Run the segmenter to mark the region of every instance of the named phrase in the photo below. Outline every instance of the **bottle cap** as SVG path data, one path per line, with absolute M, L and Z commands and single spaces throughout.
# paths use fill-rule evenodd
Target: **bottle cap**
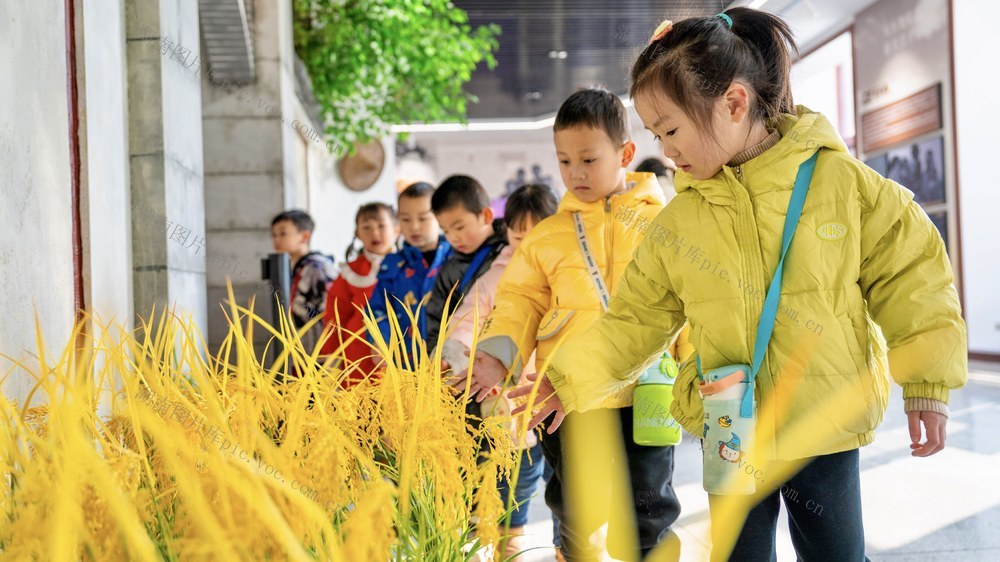
M 670 385 L 674 384 L 679 372 L 677 364 L 669 353 L 664 353 L 661 358 L 645 370 L 640 376 L 638 382 L 641 385 L 656 384 Z

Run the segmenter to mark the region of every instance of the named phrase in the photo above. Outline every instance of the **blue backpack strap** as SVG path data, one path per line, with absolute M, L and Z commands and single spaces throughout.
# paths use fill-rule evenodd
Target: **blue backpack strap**
M 741 417 L 748 418 L 753 416 L 753 387 L 756 376 L 760 368 L 770 340 L 777 315 L 784 261 L 801 215 L 809 186 L 819 152 L 817 151 L 799 167 L 786 215 L 782 240 L 781 255 L 770 286 L 767 293 L 758 326 L 748 392 L 745 393 L 741 405 Z
M 485 245 L 478 250 L 469 266 L 466 270 L 459 286 L 459 294 L 464 295 L 475 277 L 477 272 L 490 253 L 495 249 L 496 245 Z

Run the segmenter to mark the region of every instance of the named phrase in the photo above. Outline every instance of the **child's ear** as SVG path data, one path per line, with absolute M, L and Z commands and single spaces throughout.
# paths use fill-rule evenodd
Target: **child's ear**
M 624 143 L 623 148 L 621 166 L 622 168 L 626 168 L 630 165 L 634 158 L 636 153 L 636 145 L 630 139 Z
M 482 212 L 482 217 L 485 224 L 492 224 L 494 217 L 494 213 L 492 207 L 485 207 Z
M 302 240 L 306 245 L 310 245 L 311 239 L 312 231 L 306 230 L 302 232 Z
M 749 116 L 750 110 L 750 94 L 746 86 L 737 82 L 733 82 L 724 95 L 724 103 L 726 104 L 728 116 L 732 123 L 738 124 L 742 122 Z

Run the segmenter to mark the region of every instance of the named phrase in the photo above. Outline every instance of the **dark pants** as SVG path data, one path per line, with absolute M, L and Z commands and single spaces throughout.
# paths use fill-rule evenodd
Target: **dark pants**
M 776 530 L 780 506 L 783 501 L 788 512 L 791 537 L 798 559 L 804 562 L 834 560 L 841 562 L 866 562 L 860 486 L 859 450 L 854 450 L 817 457 L 805 464 L 803 469 L 752 509 L 748 515 L 728 560 L 744 562 L 776 561 Z M 729 522 L 719 521 L 717 515 L 719 496 L 710 495 L 713 544 L 728 542 L 723 538 L 734 530 Z M 726 560 L 725 553 L 713 552 L 712 560 Z
M 611 420 L 619 425 L 613 433 L 621 438 L 627 463 L 637 537 L 642 556 L 647 555 L 660 541 L 677 539 L 669 529 L 679 516 L 680 506 L 671 485 L 673 469 L 673 447 L 647 447 L 634 444 L 632 433 L 632 407 L 612 411 Z M 597 419 L 606 419 L 607 414 L 601 411 L 569 414 L 560 428 L 552 434 L 544 433 L 541 440 L 545 461 L 553 468 L 553 475 L 546 485 L 545 499 L 554 516 L 560 520 L 560 540 L 564 556 L 568 562 L 590 558 L 592 551 L 588 546 L 587 539 L 597 528 L 580 528 L 572 510 L 567 509 L 564 495 L 566 446 L 563 437 L 573 424 L 579 424 L 583 427 Z M 610 463 L 621 466 L 624 461 L 609 451 L 596 450 L 584 452 L 589 459 L 604 460 L 611 454 Z M 605 482 L 593 482 L 593 494 L 606 494 L 610 501 L 622 501 Z M 615 553 L 613 537 L 616 533 L 633 531 L 609 528 L 609 549 L 612 555 L 629 560 L 635 559 L 635 553 Z
M 560 524 L 558 517 L 552 512 L 551 517 L 553 525 L 553 546 L 557 548 L 561 548 L 561 542 L 559 534 Z M 554 472 L 550 463 L 548 462 L 543 462 L 543 478 L 547 486 L 553 477 Z

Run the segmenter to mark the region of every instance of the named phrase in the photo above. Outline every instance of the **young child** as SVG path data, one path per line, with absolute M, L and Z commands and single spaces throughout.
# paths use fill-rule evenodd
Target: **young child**
M 289 253 L 292 267 L 291 293 L 290 297 L 292 318 L 295 328 L 301 328 L 310 320 L 316 316 L 322 316 L 325 310 L 327 287 L 337 274 L 334 258 L 310 249 L 311 237 L 315 227 L 314 221 L 306 212 L 299 210 L 290 210 L 275 216 L 271 224 L 272 242 L 275 253 Z M 323 322 L 317 322 L 309 333 L 303 335 L 303 342 L 307 349 L 312 349 L 318 341 L 323 329 Z
M 374 369 L 373 352 L 364 335 L 364 318 L 361 310 L 367 307 L 375 286 L 380 265 L 386 255 L 392 252 L 399 235 L 399 229 L 395 213 L 391 206 L 381 203 L 370 203 L 362 206 L 357 212 L 355 237 L 347 249 L 345 260 L 346 266 L 342 267 L 340 275 L 329 287 L 324 323 L 327 327 L 327 338 L 322 349 L 323 354 L 332 354 L 348 343 L 338 355 L 346 373 L 341 386 L 350 387 L 367 377 Z M 360 240 L 363 246 L 357 257 L 352 260 L 352 255 L 358 252 L 355 246 L 355 240 Z
M 703 402 L 698 389 L 698 373 L 733 364 L 753 364 L 755 337 L 766 291 L 782 254 L 783 227 L 800 167 L 815 162 L 802 211 L 785 259 L 780 294 L 780 312 L 754 384 L 759 416 L 754 464 L 765 466 L 757 480 L 757 493 L 736 517 L 723 519 L 722 506 L 732 506 L 739 496 L 711 494 L 714 559 L 773 560 L 779 507 L 783 499 L 799 560 L 865 560 L 865 541 L 861 508 L 858 448 L 872 442 L 889 397 L 886 369 L 903 388 L 913 456 L 932 456 L 944 447 L 949 391 L 962 386 L 967 378 L 966 332 L 944 243 L 910 192 L 853 159 L 825 117 L 793 103 L 788 79 L 794 42 L 787 24 L 773 14 L 736 7 L 718 15 L 662 24 L 633 67 L 631 93 L 639 116 L 678 167 L 677 196 L 652 227 L 668 231 L 669 236 L 644 238 L 606 315 L 590 329 L 563 345 L 539 384 L 539 397 L 555 392 L 535 420 L 555 412 L 590 410 L 637 376 L 638 369 L 680 329 L 687 316 L 700 360 L 686 363 L 677 379 L 671 413 L 693 435 L 704 435 Z M 737 457 L 734 441 L 704 448 Z M 785 485 L 811 501 L 792 501 L 778 491 Z M 888 345 L 888 363 L 877 327 Z
M 512 257 L 526 236 L 539 222 L 555 213 L 558 206 L 558 199 L 549 186 L 538 184 L 529 184 L 516 189 L 506 200 L 503 219 L 506 226 L 509 245 L 504 248 L 493 262 L 489 270 L 478 279 L 454 314 L 455 326 L 449 339 L 460 342 L 466 350 L 471 349 L 474 336 L 481 327 L 493 306 L 497 286 Z M 503 560 L 515 560 L 517 554 L 526 548 L 520 539 L 528 522 L 529 502 L 541 477 L 543 468 L 542 451 L 534 432 L 521 430 L 514 439 L 522 448 L 521 460 L 514 492 L 513 504 L 515 508 L 509 516 L 509 529 L 503 529 L 500 535 L 509 535 L 500 554 Z M 510 494 L 510 483 L 502 480 L 498 485 L 502 501 L 507 506 Z M 493 408 L 485 401 L 481 409 L 485 415 L 509 413 L 509 408 Z M 454 379 L 453 384 L 459 388 L 464 388 L 465 382 L 463 377 Z M 535 372 L 531 360 L 524 372 Z M 499 400 L 506 402 L 506 397 L 498 396 Z M 474 321 L 478 311 L 479 324 Z
M 580 332 L 600 317 L 609 295 L 623 287 L 619 280 L 645 230 L 638 225 L 627 225 L 617 218 L 628 213 L 647 225 L 663 206 L 663 192 L 652 173 L 626 173 L 635 153 L 635 146 L 629 139 L 627 112 L 618 96 L 604 90 L 584 89 L 570 96 L 559 109 L 554 126 L 554 138 L 562 178 L 568 190 L 555 214 L 534 228 L 512 260 L 498 289 L 493 312 L 489 316 L 476 352 L 472 388 L 481 395 L 498 384 L 512 367 L 516 376 L 532 351 L 537 349 L 537 365 L 543 365 L 563 337 Z M 627 390 L 603 403 L 621 424 L 620 440 L 627 459 L 611 461 L 628 467 L 641 551 L 647 554 L 667 533 L 679 514 L 680 506 L 672 488 L 673 448 L 639 446 L 633 441 L 631 395 Z M 595 555 L 589 539 L 597 529 L 581 522 L 577 511 L 567 509 L 565 458 L 570 441 L 559 430 L 541 438 L 545 460 L 555 471 L 546 488 L 546 502 L 560 522 L 561 545 L 567 560 L 589 558 Z M 681 361 L 691 352 L 683 339 L 672 353 Z M 576 415 L 567 423 L 580 424 L 606 416 Z M 605 494 L 605 482 L 593 482 L 595 494 Z M 601 450 L 604 461 L 615 455 Z M 588 256 L 584 255 L 581 245 L 586 244 Z
M 382 337 L 388 344 L 391 339 L 388 311 L 392 311 L 399 322 L 405 339 L 402 343 L 401 350 L 405 357 L 412 357 L 412 338 L 418 334 L 422 341 L 427 337 L 426 302 L 432 290 L 439 270 L 451 252 L 451 246 L 440 233 L 438 222 L 431 209 L 431 203 L 434 187 L 426 182 L 418 182 L 409 186 L 400 193 L 398 201 L 398 217 L 404 239 L 403 248 L 400 252 L 388 255 L 382 262 L 378 275 L 378 281 L 370 303 L 371 311 L 377 319 Z M 417 318 L 418 326 L 412 326 L 404 305 Z
M 478 278 L 486 272 L 507 243 L 502 219 L 494 220 L 487 192 L 475 178 L 462 175 L 454 175 L 443 181 L 431 198 L 432 209 L 452 249 L 451 254 L 439 271 L 433 290 L 427 304 L 427 345 L 429 354 L 436 347 L 442 320 L 450 315 L 458 306 L 462 299 Z

